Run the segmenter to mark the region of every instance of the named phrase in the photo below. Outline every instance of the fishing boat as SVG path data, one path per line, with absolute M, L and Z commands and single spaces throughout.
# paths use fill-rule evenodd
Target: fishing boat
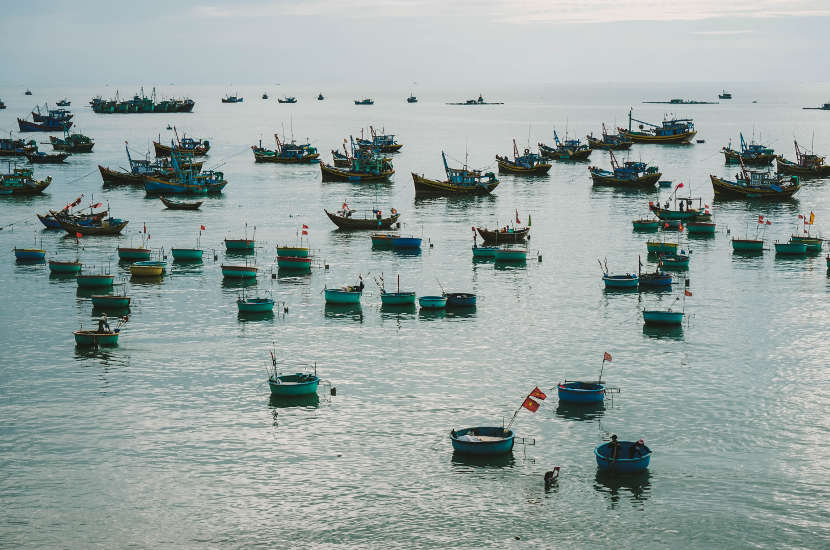
M 520 157 L 515 139 L 513 139 L 513 158 L 512 160 L 505 156 L 496 155 L 496 159 L 499 169 L 499 173 L 506 173 L 516 175 L 546 175 L 553 165 L 544 161 L 541 155 L 531 152 L 526 148 Z
M 370 236 L 373 248 L 388 249 L 421 249 L 422 239 L 418 237 L 402 235 L 394 233 L 374 233 Z
M 114 99 L 104 99 L 99 96 L 92 99 L 89 103 L 96 114 L 132 114 L 155 113 L 191 113 L 195 105 L 195 101 L 187 97 L 158 100 L 155 87 L 150 97 L 145 96 L 143 86 L 139 92 L 129 99 L 121 101 L 117 91 Z
M 403 144 L 398 143 L 395 134 L 378 134 L 370 124 L 370 129 L 371 139 L 363 139 L 363 129 L 361 129 L 361 138 L 356 140 L 357 147 L 362 149 L 371 148 L 376 152 L 385 153 L 397 153 L 403 146 Z
M 718 96 L 719 99 L 732 99 L 732 94 L 724 89 Z
M 710 175 L 715 197 L 780 200 L 788 200 L 799 190 L 801 186 L 798 176 L 788 176 L 773 174 L 770 170 L 764 171 L 748 170 L 742 163 L 740 172 L 736 173 L 736 180 L 730 181 L 714 175 Z
M 161 196 L 160 199 L 167 209 L 180 210 L 198 210 L 204 201 L 187 202 L 183 201 L 177 201 Z
M 359 211 L 349 208 L 347 204 L 343 202 L 341 209 L 335 212 L 324 211 L 328 217 L 339 229 L 344 230 L 383 229 L 387 229 L 397 222 L 400 216 L 394 207 L 391 210 L 391 215 L 384 217 L 382 211 L 377 209 Z
M 663 253 L 659 255 L 660 262 L 664 269 L 687 269 L 690 262 L 690 256 L 684 253 L 685 251 L 681 250 L 680 253 L 670 254 L 672 253 Z
M 65 130 L 63 139 L 53 136 L 49 136 L 50 141 L 54 150 L 72 153 L 87 153 L 91 152 L 95 144 L 93 140 L 87 136 L 77 133 L 70 133 Z
M 551 147 L 542 143 L 538 143 L 541 155 L 544 159 L 551 159 L 559 161 L 578 161 L 587 160 L 590 155 L 592 150 L 590 146 L 582 143 L 580 139 L 570 139 L 566 136 L 564 141 L 561 142 L 555 129 L 554 136 L 555 147 Z
M 154 175 L 146 175 L 143 179 L 145 191 L 148 195 L 163 194 L 176 194 L 195 195 L 216 194 L 221 193 L 223 188 L 227 185 L 223 172 L 210 170 L 197 172 L 195 169 L 182 167 L 181 158 L 177 152 L 171 158 L 174 174 Z
M 790 242 L 795 243 L 802 243 L 806 245 L 806 253 L 818 253 L 822 250 L 823 244 L 823 239 L 819 237 L 806 236 L 800 235 L 792 235 L 790 241 Z
M 406 98 L 406 102 L 411 104 L 413 103 L 417 103 L 418 101 L 417 97 L 411 94 L 410 96 Z
M 109 329 L 106 323 L 106 315 L 99 322 L 99 328 L 96 330 L 79 330 L 73 332 L 75 340 L 76 346 L 83 347 L 116 346 L 118 343 L 118 339 L 121 328 L 126 321 L 126 317 L 119 320 L 118 326 L 113 329 Z
M 816 107 L 804 107 L 801 109 L 808 110 L 826 110 L 830 111 L 830 102 L 828 102 Z
M 600 138 L 595 138 L 592 133 L 586 136 L 589 147 L 593 149 L 616 150 L 626 150 L 631 148 L 633 141 L 619 134 L 609 134 L 606 129 L 605 122 L 602 125 L 602 134 Z
M 69 261 L 49 260 L 48 264 L 51 273 L 62 274 L 76 274 L 81 272 L 82 266 L 83 264 L 77 260 L 73 261 Z
M 322 176 L 322 181 L 344 181 L 357 183 L 387 181 L 395 172 L 390 160 L 374 152 L 370 149 L 357 149 L 352 138 L 352 155 L 349 168 L 339 168 L 328 165 L 321 161 L 320 165 Z
M 11 163 L 9 165 L 11 172 L 0 174 L 0 195 L 29 195 L 42 194 L 45 189 L 51 184 L 52 180 L 51 175 L 43 180 L 37 181 L 33 179 L 33 170 L 30 168 L 11 168 Z
M 190 262 L 201 261 L 203 257 L 203 250 L 198 248 L 171 248 L 171 251 L 174 261 L 183 262 Z
M 746 238 L 742 239 L 733 238 L 731 241 L 733 251 L 738 252 L 763 252 L 764 248 L 764 240 Z
M 58 212 L 51 210 L 50 213 L 60 223 L 61 227 L 71 235 L 75 235 L 79 233 L 83 235 L 118 235 L 130 221 L 111 217 L 98 220 L 92 219 L 78 219 L 62 211 Z
M 357 105 L 372 105 L 374 104 L 374 100 L 370 98 L 365 98 L 361 100 L 354 100 L 354 104 Z
M 324 288 L 325 298 L 325 302 L 329 304 L 359 304 L 361 299 L 362 291 L 361 286 L 346 286 L 339 288 Z
M 503 102 L 490 102 L 486 101 L 480 93 L 477 99 L 469 99 L 465 101 L 461 102 L 450 102 L 446 105 L 460 105 L 464 106 L 477 105 L 503 105 Z
M 344 143 L 344 149 L 345 153 L 341 153 L 336 150 L 332 150 L 331 152 L 333 159 L 333 166 L 340 168 L 345 168 L 351 166 L 351 157 L 349 156 Z
M 661 205 L 659 201 L 649 201 L 649 210 L 655 214 L 660 220 L 667 221 L 675 220 L 686 221 L 691 220 L 706 221 L 705 216 L 708 206 L 703 203 L 702 198 L 684 197 L 677 197 L 677 191 L 685 185 L 680 181 L 668 199 Z M 692 206 L 697 202 L 697 207 Z
M 817 155 L 812 152 L 803 152 L 796 141 L 794 141 L 796 158 L 795 162 L 788 160 L 781 155 L 776 157 L 777 163 L 777 173 L 782 174 L 797 175 L 801 177 L 817 177 L 830 176 L 830 165 L 825 164 L 825 157 Z
M 174 126 L 174 133 L 175 137 L 170 146 L 164 145 L 160 143 L 160 136 L 158 141 L 153 141 L 153 144 L 156 157 L 169 157 L 175 149 L 183 152 L 192 154 L 194 156 L 206 156 L 210 149 L 210 142 L 206 140 L 190 138 L 185 136 L 179 139 Z
M 0 110 L 5 109 L 6 109 L 6 106 L 4 102 L 0 98 Z
M 670 180 L 662 180 L 658 181 L 658 186 L 662 188 L 668 188 L 672 186 L 673 182 Z
M 119 260 L 132 261 L 143 261 L 150 260 L 151 256 L 151 250 L 142 246 L 134 248 L 132 247 L 118 247 L 117 250 Z
M 483 195 L 491 193 L 500 183 L 493 172 L 483 172 L 479 170 L 470 170 L 466 162 L 462 168 L 449 168 L 445 151 L 442 151 L 442 159 L 447 179 L 443 181 L 428 179 L 413 172 L 412 175 L 416 197 L 433 196 L 458 196 Z
M 494 256 L 493 256 L 496 262 L 522 263 L 526 261 L 528 252 L 527 248 L 520 245 L 503 245 L 495 249 Z
M 306 164 L 319 162 L 319 154 L 316 148 L 307 143 L 305 144 L 298 144 L 292 139 L 290 143 L 286 143 L 279 138 L 275 132 L 276 150 L 263 149 L 261 139 L 258 146 L 251 146 L 255 158 L 255 162 L 260 163 Z
M 269 373 L 268 382 L 272 397 L 294 397 L 312 395 L 316 394 L 320 380 L 318 376 L 315 362 L 313 373 L 300 372 L 293 374 L 283 375 L 279 375 L 277 365 L 275 353 L 271 350 L 271 357 L 272 367 Z
M 611 275 L 605 272 L 602 277 L 606 289 L 633 289 L 638 287 L 639 281 L 639 277 L 635 274 L 631 274 Z
M 25 155 L 29 163 L 36 164 L 56 164 L 63 163 L 71 154 L 67 152 L 49 153 L 38 151 L 29 151 Z
M 602 402 L 605 398 L 606 390 L 606 385 L 600 382 L 570 381 L 567 380 L 557 385 L 558 397 L 561 402 L 583 404 L 589 404 Z
M 653 188 L 662 175 L 657 166 L 648 166 L 646 162 L 625 161 L 621 166 L 617 161 L 613 151 L 609 150 L 610 159 L 612 170 L 608 170 L 593 166 L 588 167 L 594 185 L 616 186 L 626 188 Z
M 652 232 L 658 230 L 660 225 L 660 220 L 651 218 L 642 218 L 640 219 L 636 219 L 632 221 L 634 230 L 637 231 L 648 231 Z
M 497 246 L 479 246 L 474 243 L 472 250 L 474 259 L 495 259 L 495 255 L 498 248 Z
M 644 323 L 647 325 L 659 325 L 663 326 L 670 325 L 681 325 L 684 317 L 684 313 L 679 311 L 663 310 L 649 310 L 643 309 L 643 315 Z
M 692 119 L 664 119 L 661 125 L 651 123 L 633 118 L 631 109 L 628 116 L 629 120 L 628 129 L 618 127 L 619 135 L 636 143 L 669 144 L 685 144 L 690 142 L 697 133 Z M 639 122 L 639 130 L 632 130 L 632 122 Z
M 416 294 L 414 291 L 401 291 L 400 286 L 400 275 L 397 276 L 397 290 L 393 292 L 386 291 L 384 284 L 383 275 L 374 279 L 380 290 L 381 302 L 383 306 L 410 306 L 415 304 Z
M 594 453 L 599 470 L 611 472 L 619 474 L 627 474 L 641 472 L 647 469 L 653 452 L 643 444 L 640 456 L 634 456 L 636 449 L 632 451 L 636 442 L 628 441 L 619 441 L 617 454 L 614 458 L 613 449 L 611 443 L 605 443 L 598 446 L 594 449 Z
M 231 265 L 221 264 L 221 271 L 224 278 L 245 279 L 252 278 L 256 278 L 257 274 L 258 268 L 252 265 Z
M 246 238 L 240 239 L 231 239 L 225 238 L 224 240 L 226 251 L 253 251 L 255 247 L 255 240 Z
M 31 113 L 33 121 L 39 123 L 45 122 L 49 120 L 53 120 L 57 122 L 66 122 L 72 119 L 74 115 L 68 109 L 49 109 L 46 104 L 43 113 L 38 106 Z
M 450 437 L 454 451 L 460 453 L 474 455 L 496 455 L 510 453 L 514 445 L 514 431 L 502 427 L 480 426 L 451 431 Z
M 102 203 L 90 204 L 90 214 L 71 213 L 71 208 L 80 204 L 83 194 L 75 201 L 65 206 L 62 211 L 66 213 L 76 220 L 83 221 L 89 220 L 93 223 L 98 223 L 108 215 L 108 211 L 104 211 L 94 212 L 94 208 L 100 207 Z M 39 221 L 48 229 L 62 229 L 60 222 L 51 214 L 43 215 L 35 214 Z
M 297 101 L 296 97 L 291 96 L 287 96 L 283 98 L 278 98 L 278 103 L 284 104 L 288 104 L 297 103 Z
M 653 241 L 649 240 L 646 244 L 647 244 L 647 250 L 649 254 L 661 254 L 665 253 L 672 254 L 677 252 L 678 248 L 678 243 L 659 241 Z
M 31 96 L 32 94 L 31 90 L 29 89 L 27 89 L 24 93 L 24 95 Z
M 796 242 L 791 240 L 791 241 L 784 243 L 779 243 L 777 240 L 774 244 L 776 255 L 801 256 L 806 255 L 807 251 L 807 244 L 802 242 Z
M 319 93 L 317 97 L 317 100 L 320 101 L 324 100 L 325 98 L 322 93 Z
M 14 247 L 14 252 L 16 260 L 23 262 L 42 262 L 45 258 L 46 251 L 42 249 L 26 248 L 18 248 Z
M 28 152 L 32 152 L 37 150 L 37 142 L 33 140 L 26 141 L 20 138 L 16 139 L 10 137 L 6 138 L 0 138 L 0 157 L 24 156 Z
M 740 149 L 736 150 L 732 148 L 731 139 L 728 145 L 722 149 L 725 159 L 726 164 L 734 164 L 742 162 L 747 165 L 761 166 L 770 165 L 776 157 L 774 149 L 754 142 L 754 140 L 747 144 L 741 131 L 739 132 L 740 144 Z
M 43 122 L 38 123 L 29 121 L 19 118 L 17 118 L 20 133 L 21 132 L 33 132 L 37 131 L 42 132 L 62 132 L 71 128 L 73 124 L 72 120 L 62 121 L 50 118 L 46 118 Z
M 63 98 L 63 99 L 56 102 L 56 105 L 60 107 L 67 107 L 71 105 L 71 102 L 67 98 Z
M 239 313 L 257 313 L 272 312 L 275 302 L 272 297 L 268 296 L 262 297 L 248 297 L 243 287 L 242 297 L 241 295 L 236 301 Z
M 83 273 L 77 276 L 76 280 L 78 288 L 87 288 L 110 287 L 113 285 L 113 275 L 101 273 L 95 274 L 85 274 Z
M 482 227 L 476 227 L 475 229 L 481 237 L 485 244 L 500 243 L 498 244 L 513 244 L 526 242 L 529 236 L 530 227 L 519 227 L 506 226 L 492 231 Z
M 716 225 L 714 222 L 696 221 L 689 221 L 685 224 L 689 234 L 706 235 L 714 235 L 716 231 Z
M 658 265 L 654 272 L 642 273 L 642 262 L 638 256 L 638 270 L 639 286 L 640 288 L 661 289 L 670 288 L 672 283 L 673 278 L 671 274 L 661 270 L 662 263 L 658 263 Z
M 159 277 L 163 275 L 166 269 L 166 262 L 153 260 L 149 260 L 145 261 L 137 261 L 130 266 L 130 272 L 133 277 Z
M 443 296 L 422 296 L 418 298 L 419 306 L 423 309 L 442 309 L 446 308 L 447 302 L 447 297 L 442 295 Z
M 290 256 L 277 255 L 277 264 L 279 269 L 298 271 L 310 271 L 312 266 L 312 257 Z
M 244 98 L 240 96 L 234 95 L 226 95 L 225 97 L 221 98 L 221 102 L 224 103 L 239 103 L 243 102 Z
M 477 304 L 477 298 L 476 294 L 464 292 L 452 292 L 450 293 L 444 292 L 443 295 L 447 300 L 445 305 L 449 308 L 474 308 Z

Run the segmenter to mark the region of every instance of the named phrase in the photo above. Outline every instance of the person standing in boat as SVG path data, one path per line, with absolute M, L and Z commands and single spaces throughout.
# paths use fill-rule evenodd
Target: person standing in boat
M 361 293 L 363 292 L 365 286 L 362 277 L 362 275 L 359 275 L 359 279 L 358 288 Z
M 611 440 L 608 445 L 609 445 L 610 457 L 611 459 L 616 460 L 618 456 L 621 446 L 617 439 L 617 435 L 615 434 L 611 436 Z
M 110 332 L 110 327 L 108 323 L 107 315 L 103 315 L 100 319 L 99 317 L 98 326 L 98 333 L 101 333 Z
M 629 450 L 630 458 L 642 457 L 645 452 L 645 447 L 643 438 L 639 440 L 631 446 Z

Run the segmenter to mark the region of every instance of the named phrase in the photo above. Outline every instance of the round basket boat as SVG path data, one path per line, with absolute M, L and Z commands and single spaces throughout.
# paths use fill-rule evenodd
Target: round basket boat
M 603 443 L 595 448 L 594 452 L 599 470 L 624 474 L 641 472 L 647 469 L 649 465 L 652 452 L 648 447 L 643 446 L 643 452 L 638 456 L 631 452 L 635 442 L 627 441 L 619 441 L 619 448 L 616 459 L 612 457 L 611 443 Z
M 505 454 L 511 452 L 514 444 L 514 432 L 501 427 L 473 427 L 451 431 L 450 436 L 454 451 L 461 453 L 479 455 L 492 455 Z
M 571 382 L 566 381 L 558 385 L 558 397 L 561 402 L 574 403 L 597 403 L 604 401 L 606 390 L 606 385 L 596 382 L 573 381 Z
M 316 375 L 307 373 L 298 373 L 290 375 L 272 376 L 267 379 L 272 396 L 289 397 L 303 396 L 317 393 L 319 379 Z
M 421 296 L 418 300 L 421 308 L 430 309 L 444 309 L 447 305 L 447 296 Z

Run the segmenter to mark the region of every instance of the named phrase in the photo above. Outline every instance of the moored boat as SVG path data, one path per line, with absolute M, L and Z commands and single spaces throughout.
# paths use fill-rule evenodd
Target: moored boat
M 647 325 L 681 325 L 684 317 L 684 312 L 680 311 L 664 310 L 649 310 L 643 309 L 643 315 L 644 323 Z
M 25 155 L 29 163 L 36 164 L 57 164 L 62 163 L 72 154 L 65 152 L 51 153 L 47 153 L 40 151 L 32 151 L 25 154 Z
M 480 226 L 475 228 L 485 244 L 494 244 L 492 243 L 507 244 L 524 243 L 527 239 L 529 235 L 530 227 L 518 227 L 506 226 L 495 230 L 489 230 Z
M 256 266 L 250 265 L 231 265 L 221 264 L 221 271 L 224 278 L 245 279 L 252 278 L 256 278 L 258 269 Z
M 269 297 L 253 297 L 241 296 L 237 301 L 238 311 L 241 313 L 263 313 L 272 311 L 275 303 L 273 299 Z
M 18 248 L 14 247 L 14 252 L 16 260 L 23 262 L 41 262 L 45 259 L 46 251 L 42 249 L 28 248 Z
M 129 307 L 131 301 L 131 297 L 125 295 L 111 294 L 94 294 L 90 297 L 94 308 L 101 309 L 121 310 Z
M 653 188 L 662 175 L 657 166 L 649 166 L 646 162 L 632 161 L 625 161 L 621 166 L 617 161 L 613 151 L 609 150 L 611 170 L 603 169 L 593 165 L 588 168 L 594 185 L 605 185 L 626 188 Z
M 660 263 L 664 269 L 684 269 L 688 268 L 690 261 L 690 256 L 681 250 L 680 253 L 668 254 L 660 254 Z
M 320 162 L 322 181 L 345 181 L 357 183 L 387 181 L 395 172 L 390 160 L 376 153 L 371 149 L 357 149 L 352 138 L 352 154 L 349 167 L 345 168 L 340 168 Z
M 804 256 L 807 252 L 807 244 L 805 243 L 791 241 L 784 243 L 780 243 L 776 241 L 774 244 L 775 250 L 777 255 Z
M 384 283 L 383 275 L 374 279 L 380 290 L 381 303 L 385 306 L 411 306 L 415 304 L 416 298 L 416 293 L 413 291 L 401 291 L 400 286 L 400 275 L 397 276 L 397 290 L 393 292 L 386 291 Z
M 69 261 L 49 260 L 48 264 L 51 272 L 61 274 L 73 274 L 80 273 L 82 268 L 82 263 L 78 261 Z
M 511 159 L 506 156 L 496 155 L 496 159 L 499 169 L 499 173 L 504 173 L 516 175 L 546 175 L 552 166 L 550 163 L 545 162 L 541 155 L 532 152 L 528 149 L 525 149 L 522 155 L 519 155 L 518 148 L 515 139 L 513 139 L 513 158 Z
M 86 274 L 82 273 L 76 277 L 78 288 L 110 287 L 113 285 L 113 275 L 101 273 L 97 274 Z
M 297 101 L 296 97 L 292 96 L 287 96 L 282 98 L 278 98 L 278 103 L 286 104 L 290 104 L 297 103 Z
M 777 172 L 781 174 L 797 175 L 803 177 L 817 177 L 830 176 L 830 165 L 825 164 L 825 157 L 817 155 L 813 152 L 803 152 L 796 141 L 794 141 L 796 160 L 795 162 L 788 160 L 781 155 L 776 157 L 777 163 Z
M 189 153 L 195 156 L 203 156 L 207 155 L 210 149 L 210 142 L 207 140 L 189 138 L 185 136 L 179 140 L 176 133 L 176 139 L 172 142 L 170 146 L 164 145 L 158 141 L 153 141 L 153 144 L 156 157 L 169 157 L 175 151 L 181 151 L 185 153 Z
M 745 140 L 742 132 L 739 132 L 740 144 L 740 150 L 732 149 L 731 140 L 728 146 L 722 149 L 725 159 L 726 164 L 742 163 L 748 165 L 763 166 L 771 164 L 776 157 L 774 149 L 754 142 L 754 140 L 748 144 Z
M 578 161 L 587 160 L 591 153 L 592 147 L 582 143 L 580 139 L 570 139 L 566 136 L 564 141 L 560 140 L 556 130 L 554 130 L 554 137 L 555 147 L 551 147 L 540 142 L 538 144 L 541 156 L 547 159 L 551 159 L 559 161 Z
M 528 252 L 527 248 L 525 247 L 514 245 L 504 245 L 497 248 L 496 249 L 493 256 L 496 262 L 502 262 L 521 263 L 526 261 Z
M 374 104 L 374 100 L 370 98 L 365 98 L 361 100 L 354 100 L 354 104 L 357 105 L 372 105 Z
M 403 146 L 403 144 L 398 143 L 395 134 L 379 134 L 375 131 L 374 127 L 370 125 L 370 129 L 371 139 L 365 139 L 362 137 L 356 140 L 357 147 L 362 149 L 369 148 L 376 152 L 385 153 L 397 153 Z M 364 131 L 361 128 L 361 137 Z
M 387 229 L 397 222 L 400 216 L 394 207 L 391 210 L 391 215 L 384 217 L 381 210 L 376 209 L 360 211 L 349 208 L 345 202 L 341 209 L 336 212 L 330 212 L 324 208 L 324 211 L 328 217 L 339 229 L 346 230 L 379 229 Z
M 75 235 L 79 233 L 83 235 L 118 235 L 130 221 L 111 217 L 98 220 L 92 219 L 78 219 L 63 211 L 59 212 L 52 210 L 49 212 L 60 223 L 61 227 L 71 235 Z
M 660 224 L 660 219 L 647 219 L 636 219 L 632 221 L 634 230 L 637 231 L 658 231 Z
M 424 309 L 444 309 L 447 304 L 447 297 L 442 295 L 443 296 L 422 296 L 418 298 L 418 302 L 420 307 Z
M 118 247 L 117 250 L 119 260 L 132 261 L 145 261 L 150 259 L 152 251 L 149 249 L 142 246 L 140 247 Z
M 710 175 L 715 197 L 728 197 L 752 199 L 789 200 L 801 187 L 798 176 L 790 176 L 776 175 L 769 171 L 747 170 L 742 163 L 741 172 L 737 173 L 734 182 L 714 175 Z
M 664 119 L 661 125 L 651 123 L 633 118 L 631 109 L 628 116 L 629 120 L 628 129 L 618 128 L 619 134 L 624 138 L 637 143 L 668 144 L 682 144 L 689 143 L 697 133 L 692 119 Z M 639 122 L 639 130 L 632 130 L 632 122 Z
M 362 288 L 359 286 L 345 286 L 340 288 L 325 288 L 324 291 L 326 303 L 333 304 L 359 304 L 362 294 Z
M 49 136 L 50 141 L 54 150 L 72 153 L 87 153 L 91 152 L 95 144 L 93 140 L 87 136 L 77 133 L 70 133 L 65 130 L 63 138 L 58 138 L 54 136 Z
M 600 138 L 595 138 L 592 133 L 587 136 L 586 137 L 589 147 L 593 149 L 616 150 L 623 150 L 630 149 L 633 143 L 631 140 L 624 137 L 619 134 L 608 134 L 605 124 L 604 122 L 602 125 L 602 134 Z
M 496 251 L 498 250 L 498 246 L 477 246 L 475 243 L 472 248 L 474 258 L 483 258 L 494 259 Z
M 224 103 L 240 103 L 244 101 L 244 98 L 240 96 L 236 95 L 226 95 L 225 97 L 221 98 L 221 102 Z
M 603 273 L 602 279 L 606 289 L 636 289 L 639 284 L 639 278 L 637 274 L 631 274 L 611 275 L 607 273 Z
M 28 152 L 37 151 L 37 142 L 33 140 L 26 141 L 20 138 L 16 139 L 9 137 L 7 138 L 0 138 L 0 157 L 5 157 L 24 156 Z
M 251 146 L 256 162 L 261 163 L 304 164 L 309 164 L 319 162 L 319 154 L 316 148 L 307 143 L 303 144 L 298 144 L 293 140 L 286 142 L 280 139 L 278 134 L 274 133 L 276 145 L 275 150 L 263 148 L 261 140 L 258 146 Z
M 459 453 L 475 455 L 492 455 L 505 454 L 512 451 L 514 444 L 514 431 L 502 427 L 480 426 L 456 430 L 451 430 L 450 437 L 454 451 Z
M 480 170 L 469 169 L 466 162 L 462 168 L 449 168 L 445 154 L 442 150 L 442 158 L 447 179 L 443 181 L 428 179 L 413 172 L 412 174 L 416 197 L 431 196 L 452 196 L 483 195 L 491 193 L 500 183 L 493 172 L 484 173 Z
M 606 389 L 606 384 L 599 382 L 571 381 L 567 380 L 557 385 L 558 397 L 561 402 L 585 404 L 597 403 L 601 402 L 605 399 Z
M 716 231 L 716 224 L 713 222 L 708 222 L 692 220 L 686 223 L 686 227 L 689 233 L 689 234 L 708 235 L 714 235 Z
M 171 251 L 174 261 L 185 262 L 189 261 L 193 262 L 202 260 L 203 256 L 203 250 L 196 248 L 171 248 Z
M 177 201 L 161 196 L 160 199 L 166 208 L 176 210 L 197 210 L 202 205 L 204 201 L 197 201 L 191 202 L 181 201 Z
M 594 453 L 599 470 L 612 472 L 620 474 L 625 474 L 641 472 L 647 469 L 650 463 L 652 452 L 647 446 L 643 445 L 635 447 L 635 442 L 629 441 L 618 441 L 616 448 L 616 454 L 611 442 L 602 444 L 598 446 L 594 449 Z
M 284 255 L 277 255 L 277 264 L 279 269 L 293 270 L 298 271 L 310 271 L 312 266 L 312 258 L 310 257 Z
M 446 306 L 449 308 L 472 308 L 477 306 L 477 299 L 476 294 L 465 292 L 456 292 L 446 293 L 446 292 L 442 294 L 447 298 Z
M 20 132 L 51 132 L 53 133 L 62 132 L 70 129 L 73 124 L 71 120 L 62 121 L 51 118 L 47 118 L 42 122 L 33 122 L 18 118 L 17 119 Z
M 163 275 L 166 269 L 166 262 L 163 261 L 148 260 L 144 261 L 137 261 L 130 266 L 130 272 L 133 277 L 159 277 Z
M 0 174 L 0 195 L 28 195 L 41 194 L 51 183 L 53 179 L 49 175 L 45 180 L 37 181 L 33 179 L 33 172 L 31 168 L 20 168 L 14 167 L 11 172 Z
M 737 252 L 762 252 L 764 249 L 764 240 L 746 238 L 742 239 L 733 238 L 731 241 L 733 250 Z

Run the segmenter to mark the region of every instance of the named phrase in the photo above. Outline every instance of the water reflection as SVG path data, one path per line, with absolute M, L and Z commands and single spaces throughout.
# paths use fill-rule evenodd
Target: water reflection
M 280 268 L 277 269 L 277 276 L 280 283 L 295 284 L 305 284 L 309 282 L 312 274 L 311 271 L 302 271 Z
M 334 304 L 326 303 L 324 309 L 324 316 L 328 319 L 345 319 L 349 318 L 356 321 L 363 322 L 363 316 L 361 304 Z
M 554 413 L 558 416 L 568 420 L 583 421 L 590 421 L 601 418 L 604 414 L 606 408 L 604 402 L 580 404 L 568 403 L 560 401 Z
M 421 308 L 418 313 L 419 319 L 429 321 L 442 319 L 446 317 L 447 313 L 446 309 L 425 308 Z
M 109 317 L 119 317 L 128 316 L 130 312 L 130 307 L 122 308 L 98 308 L 93 306 L 91 313 L 91 317 L 96 318 L 101 317 L 105 315 Z
M 61 283 L 75 283 L 77 273 L 58 273 L 50 272 L 49 279 L 50 282 Z
M 157 276 L 139 276 L 133 275 L 130 279 L 131 284 L 135 286 L 153 286 L 161 284 L 165 278 L 161 275 Z
M 389 318 L 396 318 L 400 316 L 412 315 L 417 312 L 417 308 L 415 304 L 403 304 L 399 305 L 381 304 L 381 310 L 382 318 L 386 319 Z
M 235 289 L 246 288 L 257 285 L 257 279 L 252 277 L 253 278 L 232 278 L 224 277 L 222 280 L 222 287 L 226 289 Z
M 273 320 L 275 316 L 273 310 L 268 311 L 260 312 L 248 312 L 238 311 L 237 316 L 238 321 L 243 322 L 249 322 L 266 321 Z
M 478 455 L 465 453 L 461 453 L 454 451 L 451 457 L 451 465 L 458 466 L 478 468 L 496 468 L 513 467 L 516 461 L 512 452 L 498 455 Z
M 667 325 L 663 326 L 659 325 L 645 325 L 644 323 L 642 331 L 644 335 L 651 338 L 662 339 L 679 340 L 683 338 L 683 329 L 682 325 Z
M 643 503 L 650 497 L 650 472 L 646 471 L 633 474 L 617 474 L 598 470 L 595 479 L 594 489 L 599 493 L 607 495 L 610 508 L 615 508 L 622 499 L 628 500 L 637 507 L 642 507 Z
M 525 269 L 527 265 L 527 261 L 501 262 L 494 262 L 494 269 L 502 271 L 521 270 Z
M 315 393 L 314 394 L 297 396 L 276 396 L 271 394 L 269 398 L 269 407 L 276 409 L 284 408 L 301 407 L 309 409 L 314 409 L 319 408 L 319 403 L 320 401 L 319 394 Z

